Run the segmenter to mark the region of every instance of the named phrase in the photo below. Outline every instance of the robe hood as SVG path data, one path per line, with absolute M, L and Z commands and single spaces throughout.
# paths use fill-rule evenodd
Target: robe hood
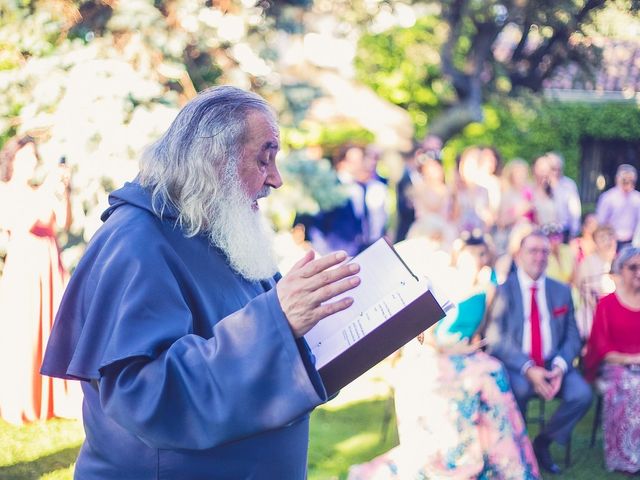
M 109 198 L 109 206 L 102 214 L 100 218 L 104 222 L 120 207 L 124 205 L 131 205 L 148 211 L 155 215 L 154 206 L 157 211 L 162 213 L 162 219 L 176 220 L 179 216 L 176 208 L 168 202 L 164 203 L 157 197 L 154 202 L 152 198 L 150 189 L 142 186 L 137 180 L 130 182 L 126 182 L 123 187 L 110 193 Z
M 227 267 L 225 259 L 202 238 L 187 238 L 176 221 L 177 215 L 175 207 L 169 205 L 156 209 L 163 214 L 161 218 L 154 212 L 151 191 L 135 180 L 109 194 L 109 206 L 101 216 L 103 223 L 91 240 L 67 287 L 59 308 L 42 366 L 41 372 L 47 375 L 71 379 L 91 380 L 100 378 L 100 369 L 122 359 L 134 356 L 153 358 L 160 349 L 190 330 L 191 313 L 182 294 L 182 285 L 189 285 L 191 272 L 196 269 L 202 258 L 210 257 L 216 266 L 224 271 Z M 154 327 L 168 314 L 175 320 L 162 330 Z

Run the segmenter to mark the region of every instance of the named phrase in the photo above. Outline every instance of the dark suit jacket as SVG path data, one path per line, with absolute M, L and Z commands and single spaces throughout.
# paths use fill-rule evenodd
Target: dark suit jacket
M 508 369 L 519 371 L 530 358 L 522 349 L 523 330 L 525 317 L 523 307 L 523 301 L 516 273 L 510 275 L 504 283 L 498 287 L 493 303 L 488 312 L 486 335 L 489 353 L 502 361 Z M 581 341 L 575 320 L 571 292 L 568 285 L 546 278 L 545 281 L 546 299 L 550 317 L 552 346 L 547 360 L 551 360 L 557 356 L 562 357 L 570 370 L 573 361 L 581 349 Z
M 405 239 L 409 230 L 415 219 L 415 213 L 412 202 L 408 193 L 412 185 L 410 170 L 405 168 L 403 175 L 396 186 L 396 199 L 397 225 L 395 240 L 397 242 Z
M 324 237 L 324 241 L 330 246 L 330 251 L 345 250 L 350 256 L 354 256 L 366 247 L 363 235 L 363 219 L 357 216 L 352 202 L 350 198 L 344 205 L 335 208 L 329 211 L 321 212 L 316 216 L 316 221 L 315 225 Z

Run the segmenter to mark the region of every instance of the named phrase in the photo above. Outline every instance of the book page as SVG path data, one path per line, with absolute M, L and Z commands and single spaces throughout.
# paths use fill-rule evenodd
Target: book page
M 359 264 L 361 283 L 355 288 L 332 300 L 333 301 L 343 297 L 351 297 L 355 300 L 348 309 L 329 316 L 322 320 L 306 334 L 305 338 L 316 358 L 316 368 L 321 368 L 320 356 L 326 364 L 353 342 L 365 335 L 401 309 L 412 300 L 428 289 L 427 281 L 420 283 L 384 239 L 380 239 L 364 251 L 355 257 L 351 261 Z
M 311 347 L 316 359 L 316 368 L 320 369 L 352 345 L 364 337 L 387 320 L 399 312 L 407 305 L 429 289 L 426 282 L 417 282 L 413 280 L 408 284 L 403 282 L 396 290 L 388 294 L 368 309 L 351 319 L 337 330 L 330 333 L 325 338 L 319 339 Z

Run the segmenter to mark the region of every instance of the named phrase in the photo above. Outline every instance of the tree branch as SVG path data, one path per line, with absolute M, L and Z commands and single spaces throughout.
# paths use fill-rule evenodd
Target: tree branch
M 482 114 L 481 105 L 477 105 L 467 102 L 463 102 L 450 108 L 438 116 L 429 126 L 429 133 L 440 137 L 445 142 L 456 134 L 462 131 L 470 123 L 482 121 Z
M 558 23 L 551 25 L 554 30 L 552 36 L 543 42 L 529 55 L 522 55 L 514 62 L 515 68 L 510 69 L 510 79 L 513 86 L 518 87 L 525 87 L 537 92 L 541 89 L 544 80 L 551 76 L 555 68 L 566 60 L 571 49 L 567 42 L 572 32 L 577 30 L 580 25 L 593 10 L 603 7 L 607 0 L 588 0 L 579 11 L 574 14 L 566 23 Z M 545 68 L 540 67 L 546 62 Z
M 454 66 L 453 55 L 453 51 L 457 42 L 460 37 L 463 17 L 463 13 L 466 9 L 468 0 L 453 0 L 444 13 L 444 20 L 449 24 L 449 30 L 446 42 L 443 44 L 441 52 L 442 66 L 442 72 L 451 78 L 452 84 L 457 93 L 460 100 L 464 101 L 470 92 L 469 77 Z
M 516 46 L 512 54 L 511 59 L 512 62 L 516 62 L 522 59 L 523 52 L 528 40 L 532 25 L 532 23 L 526 18 L 522 27 L 522 34 L 521 38 L 519 42 Z

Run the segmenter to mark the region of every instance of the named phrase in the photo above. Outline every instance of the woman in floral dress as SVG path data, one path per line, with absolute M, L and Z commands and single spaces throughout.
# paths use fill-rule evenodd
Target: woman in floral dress
M 458 308 L 424 335 L 406 346 L 397 365 L 395 388 L 395 397 L 398 426 L 399 446 L 367 463 L 353 466 L 349 473 L 349 480 L 418 479 L 506 479 L 531 480 L 541 478 L 525 425 L 510 389 L 507 376 L 501 363 L 480 350 L 476 334 L 484 315 L 485 307 L 493 292 L 490 281 L 490 271 L 485 264 L 488 251 L 486 244 L 480 239 L 470 238 L 457 257 L 456 267 L 461 298 L 457 298 Z

